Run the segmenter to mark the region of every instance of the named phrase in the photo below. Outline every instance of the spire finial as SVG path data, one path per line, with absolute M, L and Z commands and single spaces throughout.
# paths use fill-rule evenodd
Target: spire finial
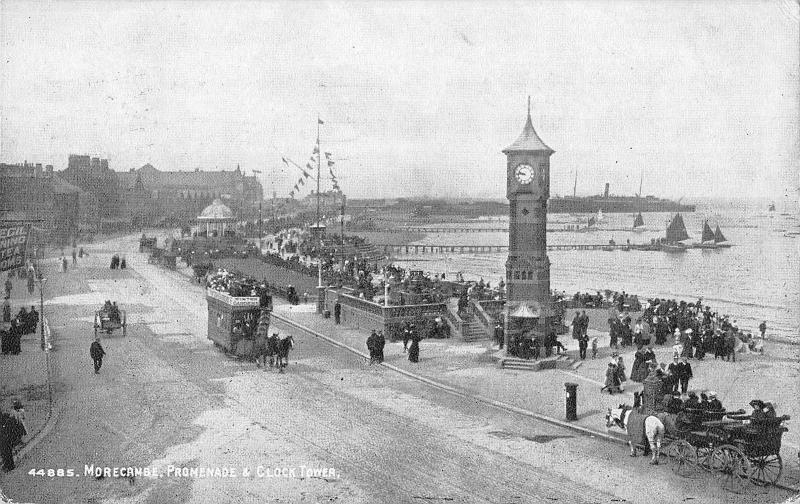
M 530 95 L 528 96 L 527 107 L 527 112 L 529 119 L 530 117 Z

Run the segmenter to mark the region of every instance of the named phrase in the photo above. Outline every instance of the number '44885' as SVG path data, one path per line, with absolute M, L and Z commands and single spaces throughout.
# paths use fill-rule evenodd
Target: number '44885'
M 75 475 L 73 469 L 66 469 L 61 468 L 57 469 L 32 469 L 28 471 L 28 475 L 34 476 L 49 477 L 72 477 Z

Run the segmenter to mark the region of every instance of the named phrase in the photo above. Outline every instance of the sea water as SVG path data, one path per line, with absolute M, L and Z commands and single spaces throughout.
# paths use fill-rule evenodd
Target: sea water
M 621 291 L 649 298 L 654 297 L 671 298 L 693 302 L 700 298 L 714 310 L 729 315 L 741 329 L 755 333 L 759 324 L 766 320 L 769 334 L 800 341 L 800 223 L 796 209 L 786 214 L 766 211 L 766 206 L 752 206 L 716 204 L 700 204 L 694 213 L 682 213 L 692 243 L 699 241 L 704 221 L 708 220 L 713 230 L 718 225 L 733 247 L 713 250 L 692 249 L 682 253 L 586 250 L 547 252 L 551 262 L 551 288 L 571 295 L 576 292 Z M 633 232 L 633 214 L 605 214 L 594 232 L 548 232 L 548 244 L 606 244 L 612 239 L 618 244 L 641 244 L 663 236 L 672 213 L 644 213 L 645 232 Z M 503 275 L 507 252 L 490 254 L 400 255 L 394 257 L 398 265 L 435 273 L 444 272 L 453 279 L 458 271 L 467 279 L 483 279 L 495 286 Z M 508 235 L 503 232 L 479 233 L 431 233 L 413 244 L 452 245 L 508 245 Z M 568 226 L 586 227 L 589 215 L 549 214 L 548 229 L 562 229 Z M 507 227 L 507 218 L 493 218 L 490 224 L 486 219 L 452 227 Z

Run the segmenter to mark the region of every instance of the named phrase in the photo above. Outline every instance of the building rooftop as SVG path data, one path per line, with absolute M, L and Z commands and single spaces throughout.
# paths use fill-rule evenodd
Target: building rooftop
M 502 151 L 505 155 L 510 152 L 527 151 L 542 151 L 551 153 L 555 152 L 543 142 L 534 129 L 530 113 L 530 97 L 528 103 L 528 111 L 527 120 L 522 132 L 516 141 Z
M 198 220 L 207 221 L 213 221 L 234 220 L 234 215 L 230 208 L 223 204 L 220 199 L 215 199 L 212 204 L 206 207 L 197 218 Z

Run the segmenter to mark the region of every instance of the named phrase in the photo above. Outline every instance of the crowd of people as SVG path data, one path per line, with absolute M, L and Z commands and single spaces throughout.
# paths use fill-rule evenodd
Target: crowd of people
M 110 269 L 114 270 L 117 269 L 126 269 L 127 265 L 125 256 L 121 256 L 115 253 L 112 256 L 110 264 Z
M 10 318 L 10 306 L 7 298 L 3 306 L 3 321 L 8 324 L 5 329 L 0 330 L 0 337 L 2 354 L 11 355 L 17 355 L 21 353 L 21 340 L 22 336 L 35 333 L 39 322 L 39 314 L 33 305 L 28 312 L 23 306 L 14 318 Z
M 110 300 L 106 300 L 101 310 L 108 318 L 112 322 L 116 324 L 121 324 L 121 313 L 116 301 L 112 302 Z

